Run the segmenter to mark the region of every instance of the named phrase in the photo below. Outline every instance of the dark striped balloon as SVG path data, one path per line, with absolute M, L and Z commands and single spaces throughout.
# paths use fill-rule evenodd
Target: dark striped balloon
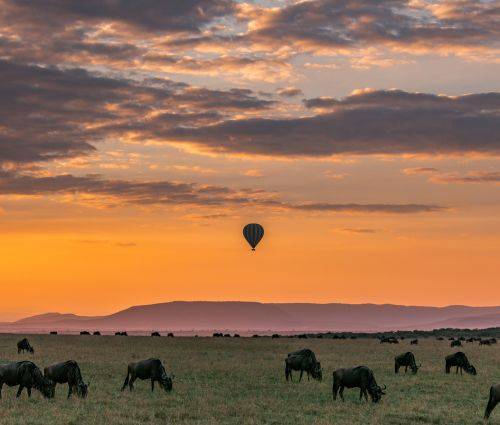
M 252 251 L 255 251 L 255 248 L 260 241 L 264 235 L 264 231 L 263 227 L 259 224 L 255 223 L 251 223 L 246 225 L 243 229 L 243 234 L 245 238 L 252 248 Z

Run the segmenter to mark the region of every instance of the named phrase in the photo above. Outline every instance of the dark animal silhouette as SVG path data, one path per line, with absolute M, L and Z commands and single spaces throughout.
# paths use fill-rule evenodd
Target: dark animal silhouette
M 221 333 L 213 333 L 213 337 L 223 337 L 223 334 Z
M 67 398 L 70 398 L 74 391 L 79 397 L 83 398 L 87 397 L 89 384 L 84 382 L 81 373 L 78 363 L 73 360 L 58 363 L 44 368 L 44 376 L 56 384 L 68 384 L 68 393 Z
M 480 346 L 491 346 L 491 344 L 490 340 L 481 340 L 479 343 Z
M 241 336 L 238 334 L 234 334 L 233 336 L 234 338 L 238 338 Z
M 170 331 L 167 335 L 167 337 L 173 338 L 174 336 L 175 335 L 171 332 Z
M 491 413 L 495 407 L 500 401 L 500 384 L 497 384 L 490 387 L 490 393 L 488 403 L 485 412 L 484 419 L 487 420 L 490 416 Z
M 382 388 L 377 384 L 372 370 L 365 366 L 360 366 L 352 368 L 339 369 L 333 372 L 333 384 L 332 388 L 333 400 L 337 399 L 337 393 L 339 393 L 341 399 L 344 400 L 343 394 L 344 388 L 360 388 L 360 401 L 364 395 L 366 400 L 368 401 L 368 394 L 370 394 L 371 400 L 375 403 L 380 401 L 386 387 Z
M 228 333 L 227 333 L 223 335 L 225 336 L 224 337 L 228 338 L 232 336 Z
M 308 381 L 310 376 L 317 380 L 322 381 L 322 375 L 321 364 L 316 359 L 314 352 L 309 349 L 303 349 L 288 354 L 287 358 L 285 360 L 285 377 L 288 382 L 289 377 L 293 383 L 292 370 L 300 371 L 299 383 L 301 381 L 304 371 L 307 373 Z
M 90 335 L 90 332 L 86 331 L 82 331 L 81 330 L 80 335 Z
M 155 331 L 156 332 L 152 332 L 151 335 L 153 337 L 159 337 L 161 336 L 160 333 Z
M 282 337 L 278 334 L 273 334 L 272 337 L 272 339 L 276 339 Z
M 451 367 L 456 367 L 456 374 L 460 370 L 461 376 L 463 369 L 467 373 L 473 375 L 477 375 L 477 371 L 473 365 L 469 363 L 467 356 L 462 352 L 456 352 L 456 353 L 446 356 L 445 361 L 445 371 L 448 375 L 450 372 Z
M 56 331 L 52 331 L 51 330 L 50 335 L 56 335 L 59 333 Z
M 497 344 L 497 339 L 495 338 L 490 338 L 490 340 L 489 340 L 491 344 Z
M 438 337 L 437 339 L 438 341 L 442 341 L 445 339 L 442 337 Z
M 418 345 L 419 342 L 418 339 L 415 339 L 410 341 L 410 345 Z
M 101 332 L 99 331 L 94 331 L 93 334 L 95 336 L 101 336 Z
M 14 386 L 19 385 L 16 397 L 20 396 L 24 388 L 27 388 L 28 397 L 31 397 L 31 390 L 34 388 L 42 393 L 45 398 L 50 398 L 54 397 L 55 385 L 52 381 L 43 376 L 40 370 L 33 362 L 27 361 L 21 361 L 0 365 L 0 398 L 3 385 Z
M 127 374 L 122 388 L 122 392 L 128 385 L 131 392 L 133 389 L 133 383 L 137 378 L 142 380 L 151 379 L 151 391 L 154 391 L 154 386 L 155 382 L 158 382 L 161 388 L 168 392 L 172 390 L 174 375 L 168 376 L 162 363 L 158 358 L 152 358 L 128 364 Z
M 125 331 L 121 331 L 123 332 L 115 332 L 115 335 L 120 336 L 128 336 L 127 332 Z
M 18 353 L 25 352 L 23 351 L 28 351 L 29 353 L 34 354 L 34 349 L 30 344 L 27 338 L 24 338 L 18 342 L 17 345 Z
M 462 344 L 460 340 L 453 340 L 450 345 L 452 347 L 462 346 Z
M 399 344 L 399 341 L 394 337 L 383 337 L 380 339 L 380 343 L 398 344 Z
M 414 354 L 411 352 L 406 352 L 395 357 L 395 373 L 397 374 L 399 371 L 400 367 L 405 367 L 405 373 L 407 372 L 408 368 L 409 367 L 413 373 L 414 374 L 416 374 L 421 365 L 417 366 L 415 360 Z
M 261 336 L 257 334 L 255 334 L 251 336 L 253 337 L 251 338 L 258 338 Z
M 466 343 L 472 343 L 476 340 L 473 338 L 468 338 L 466 341 Z

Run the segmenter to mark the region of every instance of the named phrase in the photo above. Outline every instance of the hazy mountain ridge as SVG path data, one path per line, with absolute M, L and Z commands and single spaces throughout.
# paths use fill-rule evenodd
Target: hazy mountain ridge
M 500 306 L 486 307 L 453 306 L 441 307 L 427 307 L 384 304 L 343 304 L 283 303 L 182 301 L 176 301 L 165 303 L 134 306 L 106 316 L 80 316 L 72 314 L 48 313 L 29 317 L 10 323 L 0 323 L 0 332 L 16 332 L 58 330 L 75 331 L 84 329 L 146 331 L 155 329 L 176 331 L 207 330 L 270 331 L 374 331 L 419 329 L 426 330 L 443 327 L 472 328 L 483 328 L 500 326 Z

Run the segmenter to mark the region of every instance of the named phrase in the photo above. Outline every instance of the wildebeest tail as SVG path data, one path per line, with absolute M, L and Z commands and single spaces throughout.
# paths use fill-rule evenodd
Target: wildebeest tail
M 496 404 L 494 400 L 495 396 L 494 392 L 495 392 L 493 387 L 491 387 L 490 390 L 490 394 L 489 399 L 485 412 L 484 418 L 485 420 L 489 418 L 490 415 Z
M 127 375 L 125 379 L 124 383 L 121 390 L 122 391 L 126 388 L 129 383 L 129 379 L 130 373 L 127 369 Z

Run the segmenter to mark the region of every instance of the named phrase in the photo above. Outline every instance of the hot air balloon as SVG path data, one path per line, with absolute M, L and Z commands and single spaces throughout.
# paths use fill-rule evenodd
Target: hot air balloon
M 243 229 L 243 235 L 249 244 L 252 248 L 252 251 L 255 251 L 255 248 L 260 241 L 264 235 L 264 231 L 263 227 L 259 224 L 255 223 L 251 223 L 246 225 Z

